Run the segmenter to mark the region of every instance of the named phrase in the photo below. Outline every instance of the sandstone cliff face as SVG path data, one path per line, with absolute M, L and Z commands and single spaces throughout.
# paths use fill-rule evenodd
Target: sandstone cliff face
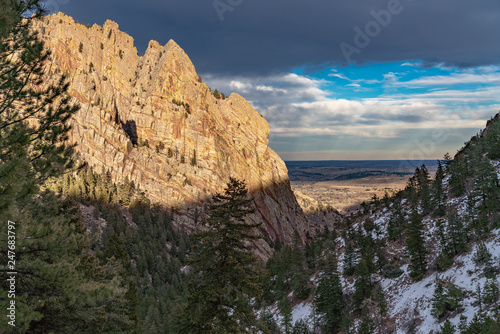
M 216 99 L 205 84 L 200 82 L 194 66 L 183 50 L 172 39 L 164 46 L 152 40 L 141 58 L 133 44 L 133 38 L 120 31 L 116 23 L 108 21 L 102 26 L 86 27 L 61 13 L 47 17 L 36 25 L 52 54 L 50 75 L 67 74 L 71 83 L 70 95 L 80 103 L 81 108 L 74 118 L 70 141 L 78 144 L 77 151 L 97 171 L 110 170 L 114 181 L 121 182 L 127 177 L 144 190 L 152 201 L 176 208 L 184 214 L 178 216 L 178 221 L 189 228 L 192 214 L 186 205 L 201 204 L 211 193 L 222 191 L 230 176 L 245 180 L 255 199 L 256 212 L 250 219 L 261 222 L 270 239 L 289 243 L 296 232 L 303 237 L 307 228 L 304 216 L 290 188 L 286 166 L 277 154 L 268 147 L 269 125 L 244 98 L 234 93 L 224 100 Z M 263 241 L 259 246 L 265 254 L 267 247 Z

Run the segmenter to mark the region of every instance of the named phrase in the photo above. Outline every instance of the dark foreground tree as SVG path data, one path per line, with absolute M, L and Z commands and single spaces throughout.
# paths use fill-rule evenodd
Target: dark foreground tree
M 66 91 L 68 87 L 63 78 L 53 84 L 44 82 L 44 66 L 50 56 L 31 27 L 32 20 L 37 20 L 36 15 L 28 19 L 23 19 L 23 15 L 34 13 L 42 15 L 39 0 L 7 0 L 0 3 L 0 173 L 0 210 L 5 210 L 16 201 L 25 199 L 37 192 L 38 187 L 49 177 L 59 175 L 73 165 L 73 161 L 69 158 L 72 154 L 72 147 L 66 145 L 67 133 L 70 127 L 66 121 L 78 110 L 77 106 L 72 105 Z
M 135 293 L 134 286 L 130 288 L 121 275 L 123 271 L 120 264 L 112 260 L 102 263 L 89 250 L 91 242 L 79 218 L 78 210 L 74 202 L 58 198 L 48 191 L 40 191 L 50 178 L 67 172 L 73 165 L 71 146 L 66 145 L 67 134 L 70 128 L 67 121 L 79 109 L 70 102 L 64 77 L 52 84 L 44 81 L 45 65 L 51 58 L 31 27 L 32 21 L 38 19 L 43 12 L 39 0 L 6 0 L 0 2 L 0 276 L 0 308 L 4 310 L 15 305 L 15 319 L 5 317 L 0 323 L 0 333 L 133 333 L 134 322 L 127 316 L 134 312 L 128 308 L 127 291 Z M 15 293 L 8 296 L 6 291 L 11 291 L 11 282 L 15 282 Z
M 258 283 L 258 276 L 257 261 L 252 251 L 250 241 L 260 238 L 253 233 L 259 224 L 245 224 L 245 217 L 253 212 L 251 200 L 244 183 L 235 179 L 231 178 L 224 192 L 214 195 L 213 202 L 208 209 L 208 217 L 204 222 L 204 231 L 193 235 L 194 253 L 190 260 L 192 271 L 190 278 L 187 302 L 180 320 L 181 333 L 194 333 L 198 334 L 209 333 L 217 334 L 232 333 L 251 333 L 257 331 L 258 324 L 253 310 L 251 300 L 260 295 L 260 287 Z

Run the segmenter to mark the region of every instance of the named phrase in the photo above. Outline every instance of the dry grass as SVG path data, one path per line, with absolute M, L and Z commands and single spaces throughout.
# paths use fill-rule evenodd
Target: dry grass
M 363 201 L 370 201 L 375 194 L 380 198 L 384 196 L 386 192 L 390 195 L 405 187 L 408 177 L 406 176 L 376 176 L 351 180 L 333 181 L 291 181 L 292 188 L 296 193 L 299 203 L 306 212 L 321 209 L 317 207 L 325 208 L 329 205 L 340 212 L 344 213 L 357 208 Z

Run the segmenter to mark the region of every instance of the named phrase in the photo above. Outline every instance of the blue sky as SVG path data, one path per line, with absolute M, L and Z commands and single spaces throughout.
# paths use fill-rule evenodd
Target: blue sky
M 208 84 L 226 93 L 235 92 L 246 97 L 269 122 L 271 127 L 270 145 L 286 160 L 399 159 L 439 159 L 447 152 L 453 154 L 472 136 L 485 126 L 485 122 L 500 110 L 500 66 L 493 65 L 464 68 L 451 67 L 442 65 L 427 67 L 418 61 L 406 61 L 358 66 L 354 64 L 346 67 L 326 67 L 320 70 L 310 71 L 307 66 L 299 67 L 288 73 L 257 77 L 231 77 L 206 74 L 204 77 Z
M 144 51 L 150 39 L 165 44 L 172 38 L 185 50 L 208 85 L 225 93 L 237 92 L 246 98 L 269 122 L 271 127 L 270 144 L 285 160 L 360 159 L 435 159 L 447 152 L 453 154 L 473 135 L 485 126 L 485 122 L 500 109 L 500 2 L 496 0 L 369 0 L 344 1 L 318 0 L 307 2 L 300 0 L 275 1 L 259 0 L 139 0 L 46 0 L 47 8 L 52 12 L 61 11 L 82 22 L 103 24 L 108 18 L 117 22 L 121 29 L 132 36 L 140 53 Z

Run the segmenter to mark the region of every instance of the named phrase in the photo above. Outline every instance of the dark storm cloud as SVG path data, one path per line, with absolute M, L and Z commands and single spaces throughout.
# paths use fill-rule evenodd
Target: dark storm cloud
M 379 12 L 395 5 L 393 0 L 290 0 L 286 1 L 252 0 L 217 0 L 219 4 L 231 4 L 232 11 L 224 12 L 222 22 L 213 4 L 213 0 L 166 1 L 148 0 L 141 1 L 121 0 L 87 1 L 71 0 L 66 4 L 60 4 L 60 10 L 84 22 L 101 24 L 108 18 L 117 21 L 122 29 L 134 37 L 139 50 L 143 51 L 151 38 L 165 44 L 170 38 L 176 40 L 191 57 L 199 72 L 226 73 L 238 74 L 279 72 L 307 64 L 314 66 L 319 64 L 346 65 L 346 59 L 339 45 L 344 42 L 358 49 L 350 56 L 357 63 L 383 62 L 420 59 L 427 63 L 444 63 L 448 65 L 471 66 L 500 63 L 500 2 L 496 0 L 401 0 L 389 24 L 369 26 L 372 30 L 369 44 L 361 46 L 355 43 L 355 26 L 364 33 L 367 24 L 375 20 L 371 12 Z M 63 3 L 69 0 L 48 0 Z

